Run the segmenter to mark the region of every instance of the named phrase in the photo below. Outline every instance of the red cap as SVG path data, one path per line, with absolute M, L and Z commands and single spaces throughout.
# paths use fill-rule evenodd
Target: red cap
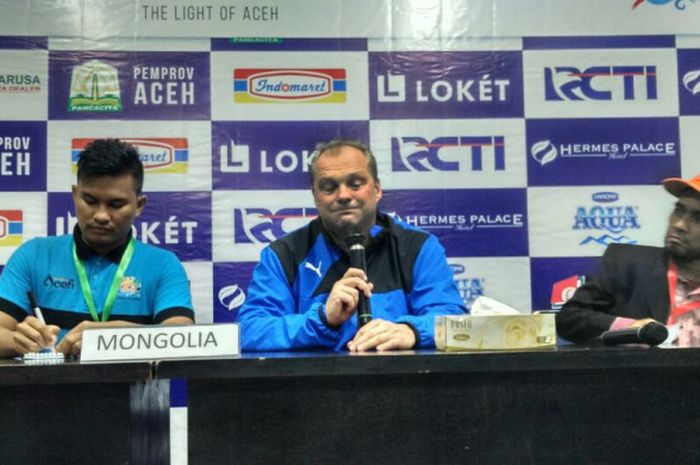
M 691 189 L 695 191 L 700 194 L 700 175 L 697 175 L 690 180 L 686 180 L 681 178 L 667 178 L 662 181 L 663 186 L 668 192 L 676 197 L 680 197 L 681 194 L 687 189 Z

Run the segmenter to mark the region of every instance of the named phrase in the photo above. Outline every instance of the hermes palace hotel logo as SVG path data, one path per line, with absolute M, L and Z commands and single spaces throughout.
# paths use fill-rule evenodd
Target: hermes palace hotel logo
M 234 69 L 234 101 L 238 103 L 344 103 L 346 99 L 346 69 Z

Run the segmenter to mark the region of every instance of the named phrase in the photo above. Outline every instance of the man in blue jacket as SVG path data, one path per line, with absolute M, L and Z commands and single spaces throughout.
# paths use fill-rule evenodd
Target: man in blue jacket
M 434 316 L 449 314 L 464 314 L 466 310 L 460 298 L 442 247 L 433 235 L 378 212 L 378 203 L 382 196 L 375 158 L 367 146 L 357 141 L 336 140 L 319 146 L 310 163 L 311 189 L 320 216 L 308 225 L 274 242 L 263 250 L 250 285 L 247 299 L 240 313 L 243 350 L 327 349 L 358 351 L 375 350 L 379 351 L 434 347 Z M 346 239 L 349 231 L 359 231 L 365 238 L 367 272 L 350 267 Z M 370 300 L 373 319 L 358 330 L 356 313 L 361 292 Z

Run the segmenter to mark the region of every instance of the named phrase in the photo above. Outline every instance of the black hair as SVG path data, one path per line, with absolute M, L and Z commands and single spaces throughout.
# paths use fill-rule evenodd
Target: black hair
M 140 194 L 143 188 L 144 170 L 142 162 L 135 147 L 118 139 L 108 138 L 106 139 L 96 139 L 89 143 L 80 154 L 77 163 L 77 180 L 80 181 L 89 178 L 105 176 L 119 176 L 127 174 L 133 176 L 136 193 Z

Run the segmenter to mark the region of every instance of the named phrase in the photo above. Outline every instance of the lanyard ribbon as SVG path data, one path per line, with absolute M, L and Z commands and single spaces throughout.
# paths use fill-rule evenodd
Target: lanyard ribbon
M 669 293 L 670 308 L 670 312 L 668 324 L 675 324 L 680 316 L 684 314 L 695 310 L 700 309 L 700 301 L 689 301 L 681 305 L 676 305 L 676 297 L 678 276 L 677 267 L 673 261 L 669 261 L 669 264 L 667 274 Z
M 78 257 L 75 242 L 72 250 L 75 267 L 79 277 L 80 286 L 87 306 L 94 321 L 107 321 L 111 313 L 122 279 L 134 253 L 135 245 L 135 240 L 131 238 L 121 258 L 117 269 L 111 284 L 102 310 L 101 319 L 98 315 L 95 305 L 90 285 L 85 267 Z

